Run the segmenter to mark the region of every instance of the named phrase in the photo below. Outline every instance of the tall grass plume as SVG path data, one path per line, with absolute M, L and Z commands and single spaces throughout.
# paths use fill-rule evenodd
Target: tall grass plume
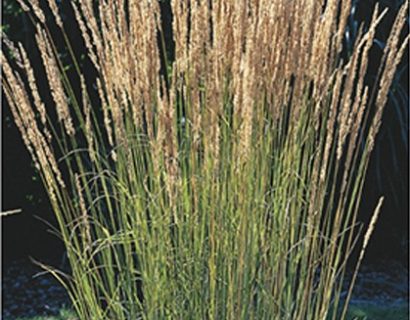
M 14 44 L 5 37 L 2 55 L 4 93 L 24 141 L 42 177 L 58 222 L 60 236 L 65 245 L 72 272 L 69 276 L 50 270 L 66 286 L 79 319 L 290 319 L 342 319 L 350 296 L 342 300 L 347 259 L 359 239 L 359 222 L 357 216 L 366 170 L 380 124 L 389 89 L 397 66 L 409 42 L 400 38 L 406 19 L 407 3 L 398 13 L 380 63 L 378 80 L 369 85 L 365 80 L 376 29 L 386 12 L 375 8 L 370 28 L 360 30 L 350 56 L 343 55 L 343 39 L 351 4 L 351 0 L 240 0 L 171 0 L 173 41 L 166 39 L 160 2 L 153 0 L 70 1 L 86 53 L 97 77 L 89 77 L 73 49 L 66 31 L 66 24 L 57 1 L 18 0 L 36 28 L 35 42 L 41 56 L 51 100 L 48 104 L 37 87 L 38 72 L 22 44 Z M 77 74 L 69 76 L 64 66 L 50 25 L 55 24 Z M 374 218 L 361 246 L 366 247 L 375 222 Z

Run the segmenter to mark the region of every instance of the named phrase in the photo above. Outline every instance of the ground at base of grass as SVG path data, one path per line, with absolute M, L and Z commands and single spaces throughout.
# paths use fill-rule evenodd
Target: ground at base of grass
M 349 309 L 348 313 L 347 320 L 407 320 L 409 316 L 408 307 L 408 303 L 401 303 L 390 305 L 382 305 L 382 306 L 373 304 L 365 303 L 362 304 L 358 303 L 353 304 Z M 67 309 L 62 309 L 59 315 L 53 316 L 24 317 L 15 319 L 16 320 L 79 320 L 72 311 Z
M 389 305 L 382 305 L 365 303 L 361 304 L 352 304 L 349 309 L 347 320 L 409 320 L 409 307 L 408 303 L 402 302 Z
M 43 275 L 32 278 L 42 270 L 34 266 L 29 260 L 20 260 L 13 263 L 7 267 L 3 268 L 3 281 L 2 285 L 3 307 L 1 319 L 6 320 L 79 320 L 70 309 L 68 297 L 62 287 L 49 275 Z M 409 276 L 407 267 L 391 261 L 387 261 L 376 265 L 363 267 L 359 273 L 349 310 L 347 320 L 409 320 Z
M 20 317 L 12 320 L 78 320 L 78 319 L 74 312 L 68 309 L 61 309 L 58 315 L 52 316 L 44 316 L 24 317 Z M 9 319 L 7 318 L 3 320 L 11 320 L 11 318 Z

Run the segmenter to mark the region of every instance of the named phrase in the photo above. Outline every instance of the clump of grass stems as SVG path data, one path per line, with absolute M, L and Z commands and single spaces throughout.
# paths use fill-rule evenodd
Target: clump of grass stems
M 189 0 L 171 1 L 173 15 L 172 30 L 175 47 L 174 59 L 168 60 L 169 45 L 165 39 L 158 1 L 88 0 L 71 2 L 90 60 L 97 71 L 97 79 L 87 79 L 73 51 L 56 0 L 47 2 L 77 72 L 75 82 L 68 77 L 49 29 L 43 6 L 38 0 L 18 0 L 36 27 L 36 40 L 53 103 L 45 106 L 29 56 L 22 44 L 13 44 L 5 38 L 2 55 L 4 92 L 24 141 L 42 177 L 58 222 L 60 236 L 65 245 L 72 272 L 70 276 L 49 269 L 66 286 L 79 319 L 344 319 L 351 289 L 341 298 L 346 262 L 359 234 L 357 215 L 366 170 L 391 82 L 408 40 L 400 44 L 399 36 L 405 22 L 407 4 L 400 10 L 386 46 L 376 82 L 370 88 L 364 81 L 376 28 L 385 13 L 376 8 L 368 31 L 360 29 L 350 57 L 343 62 L 341 55 L 344 32 L 351 6 L 350 1 L 283 0 Z M 360 262 L 375 222 L 374 218 L 365 234 Z M 99 99 L 91 98 L 96 91 Z

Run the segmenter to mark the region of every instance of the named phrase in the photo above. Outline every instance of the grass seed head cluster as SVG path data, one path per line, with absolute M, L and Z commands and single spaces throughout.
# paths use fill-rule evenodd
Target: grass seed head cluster
M 171 0 L 173 55 L 168 54 L 171 47 L 164 35 L 160 3 L 154 0 L 132 0 L 70 1 L 88 56 L 97 72 L 96 78 L 88 79 L 72 48 L 56 1 L 18 0 L 36 28 L 35 42 L 39 50 L 53 103 L 46 106 L 37 86 L 36 73 L 22 44 L 15 45 L 5 37 L 2 55 L 4 93 L 26 145 L 43 179 L 59 224 L 59 233 L 66 247 L 72 271 L 71 276 L 49 269 L 66 286 L 80 319 L 343 319 L 352 287 L 346 289 L 343 284 L 349 254 L 359 238 L 357 215 L 366 170 L 396 68 L 405 51 L 408 40 L 399 41 L 407 13 L 407 4 L 402 7 L 393 25 L 381 62 L 377 80 L 369 88 L 365 78 L 377 26 L 385 14 L 376 7 L 369 29 L 360 31 L 349 58 L 342 59 L 343 39 L 351 4 L 349 0 L 240 0 Z M 48 6 L 75 67 L 77 81 L 67 75 L 44 13 L 44 5 Z M 374 218 L 364 237 L 364 250 L 375 222 Z M 50 113 L 56 113 L 58 121 L 52 122 Z

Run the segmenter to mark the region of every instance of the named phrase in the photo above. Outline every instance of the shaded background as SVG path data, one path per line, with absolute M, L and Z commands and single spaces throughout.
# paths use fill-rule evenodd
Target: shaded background
M 367 176 L 360 213 L 360 220 L 367 223 L 380 196 L 384 194 L 385 200 L 379 220 L 366 255 L 366 263 L 381 263 L 387 260 L 399 261 L 407 267 L 409 241 L 408 237 L 409 215 L 408 195 L 409 173 L 409 139 L 408 52 L 401 63 L 393 85 L 374 152 L 372 156 Z M 55 223 L 49 203 L 40 179 L 35 171 L 29 155 L 24 146 L 4 97 L 2 97 L 2 143 L 3 147 L 2 176 L 2 190 L 3 210 L 21 208 L 23 213 L 13 216 L 4 217 L 2 225 L 3 257 L 4 263 L 30 256 L 40 260 L 61 258 L 64 249 L 61 242 L 53 235 L 48 232 L 49 227 L 39 219 Z M 40 58 L 33 42 L 34 31 L 27 17 L 19 8 L 15 0 L 3 0 L 3 29 L 10 39 L 21 41 L 29 53 L 34 65 L 41 64 Z M 377 66 L 388 31 L 402 1 L 381 1 L 381 7 L 389 7 L 389 13 L 378 29 L 377 40 L 371 51 L 370 70 L 366 80 L 371 83 L 377 72 Z M 345 41 L 346 53 L 354 39 L 355 33 L 362 22 L 366 25 L 370 20 L 375 1 L 355 1 Z M 72 39 L 78 56 L 84 52 L 84 46 L 68 6 L 68 1 L 63 1 L 61 12 L 67 13 L 63 18 L 68 26 L 68 34 Z M 162 8 L 165 13 L 165 23 L 169 26 L 172 19 L 167 2 L 163 1 Z M 46 79 L 40 83 L 40 91 L 47 95 Z M 168 27 L 166 33 L 168 38 L 172 35 Z M 53 19 L 49 20 L 53 30 Z

